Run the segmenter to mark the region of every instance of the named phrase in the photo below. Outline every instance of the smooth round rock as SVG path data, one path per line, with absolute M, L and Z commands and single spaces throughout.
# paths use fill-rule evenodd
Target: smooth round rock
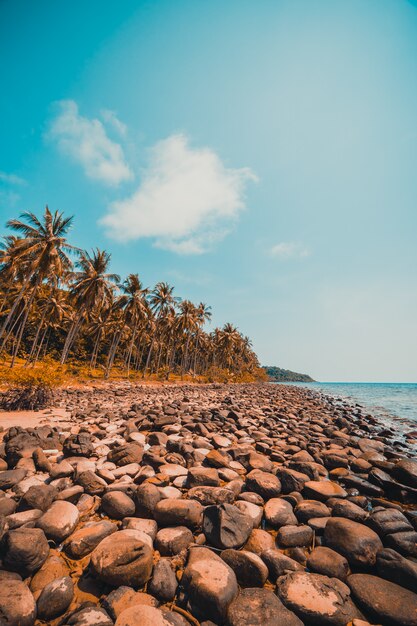
M 351 600 L 349 587 L 337 579 L 315 574 L 300 572 L 294 572 L 281 577 L 277 582 L 277 593 L 285 606 L 296 613 L 303 621 L 326 625 L 345 626 L 355 618 L 363 617 L 360 612 Z
M 139 539 L 137 531 L 131 530 L 121 530 L 103 539 L 93 551 L 91 557 L 91 565 L 94 573 L 101 580 L 111 585 L 118 586 L 123 585 L 132 586 L 136 588 L 141 587 L 148 581 L 151 575 L 153 563 L 153 551 L 143 540 Z
M 222 623 L 226 616 L 228 607 L 239 591 L 235 573 L 225 562 L 212 551 L 206 548 L 191 548 L 187 565 L 184 571 L 181 583 L 188 595 L 189 601 L 193 615 L 202 620 L 211 620 L 217 623 Z
M 348 519 L 334 517 L 329 519 L 324 530 L 324 541 L 326 546 L 343 555 L 351 565 L 362 567 L 374 567 L 377 553 L 383 546 L 381 540 L 375 532 L 366 526 Z
M 220 556 L 232 569 L 235 573 L 238 582 L 241 587 L 262 587 L 266 581 L 268 576 L 268 568 L 259 556 L 251 552 L 244 550 L 227 549 L 222 552 Z
M 53 540 L 57 543 L 61 543 L 65 539 L 73 532 L 79 520 L 79 512 L 76 506 L 69 502 L 56 500 L 38 521 L 37 526 L 42 529 L 47 537 Z
M 394 583 L 369 574 L 353 574 L 347 578 L 347 582 L 351 590 L 353 595 L 361 607 L 377 621 L 394 626 L 417 626 L 417 594 Z
M 43 590 L 37 601 L 38 617 L 43 620 L 46 621 L 53 619 L 65 613 L 73 598 L 74 590 L 72 579 L 68 576 L 54 580 L 49 583 Z
M 110 518 L 119 520 L 134 515 L 136 507 L 134 502 L 126 493 L 119 491 L 112 491 L 104 494 L 101 500 L 101 508 Z
M 169 527 L 162 529 L 157 533 L 155 541 L 155 548 L 159 551 L 162 556 L 172 556 L 178 554 L 182 551 L 187 549 L 188 547 L 194 540 L 193 534 L 187 527 L 181 526 Z

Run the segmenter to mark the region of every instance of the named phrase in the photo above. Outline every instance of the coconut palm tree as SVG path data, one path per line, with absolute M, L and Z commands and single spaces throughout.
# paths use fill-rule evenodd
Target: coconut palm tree
M 29 308 L 41 283 L 46 279 L 52 284 L 58 285 L 62 275 L 72 269 L 72 262 L 68 254 L 79 250 L 67 243 L 66 236 L 72 224 L 73 217 L 64 217 L 62 213 L 56 211 L 52 214 L 46 205 L 42 219 L 38 219 L 35 214 L 28 212 L 21 213 L 21 219 L 12 219 L 7 222 L 7 226 L 23 236 L 14 240 L 10 252 L 10 260 L 14 262 L 17 271 L 21 271 L 23 275 L 20 289 L 13 303 L 0 331 L 0 338 L 3 336 L 12 320 L 16 310 L 28 288 L 33 287 L 33 298 L 29 298 L 28 303 Z M 10 266 L 7 261 L 0 267 L 0 273 L 10 271 Z M 22 321 L 20 336 L 22 336 L 28 315 L 27 311 Z
M 120 281 L 120 277 L 116 274 L 107 272 L 110 262 L 111 255 L 105 251 L 95 248 L 90 255 L 87 251 L 82 252 L 80 258 L 76 264 L 79 271 L 75 272 L 71 275 L 71 279 L 70 296 L 74 303 L 75 309 L 75 313 L 66 338 L 61 357 L 61 364 L 65 363 L 70 350 L 83 323 L 88 316 L 96 309 L 100 310 L 113 295 L 114 289 L 114 285 Z

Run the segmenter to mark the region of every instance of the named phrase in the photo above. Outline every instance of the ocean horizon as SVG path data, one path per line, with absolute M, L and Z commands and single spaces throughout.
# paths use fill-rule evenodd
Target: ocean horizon
M 412 422 L 417 422 L 417 383 L 392 383 L 374 382 L 370 383 L 362 382 L 292 382 L 288 383 L 277 383 L 305 387 L 341 399 L 353 404 L 359 404 L 373 415 L 384 420 L 394 417 L 398 424 L 398 418 Z

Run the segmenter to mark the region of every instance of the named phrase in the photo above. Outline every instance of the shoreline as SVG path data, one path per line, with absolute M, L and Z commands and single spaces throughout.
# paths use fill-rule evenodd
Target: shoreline
M 0 478 L 0 517 L 3 521 L 3 544 L 0 577 L 9 597 L 0 591 L 0 609 L 20 623 L 22 606 L 13 596 L 22 593 L 32 616 L 24 624 L 81 625 L 98 614 L 104 626 L 134 626 L 147 618 L 151 623 L 178 626 L 207 622 L 221 626 L 248 626 L 248 614 L 257 623 L 285 623 L 289 626 L 343 624 L 361 619 L 363 624 L 414 625 L 417 609 L 417 465 L 411 445 L 398 440 L 397 432 L 361 408 L 295 385 L 261 383 L 239 384 L 136 384 L 112 381 L 104 385 L 67 387 L 56 392 L 56 407 L 28 416 L 40 425 L 24 430 L 23 414 L 3 436 Z

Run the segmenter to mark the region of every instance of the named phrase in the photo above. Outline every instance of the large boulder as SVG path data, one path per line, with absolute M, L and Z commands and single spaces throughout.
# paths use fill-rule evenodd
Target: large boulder
M 209 549 L 197 547 L 190 549 L 189 558 L 181 582 L 187 596 L 192 612 L 201 620 L 211 620 L 217 623 L 222 623 L 226 616 L 228 607 L 239 591 L 235 573 L 222 559 Z
M 343 555 L 352 566 L 369 568 L 375 565 L 377 551 L 383 548 L 382 543 L 379 537 L 373 530 L 362 524 L 348 519 L 333 517 L 328 520 L 324 532 L 324 541 L 326 546 Z
M 136 588 L 141 587 L 148 581 L 152 573 L 153 559 L 153 553 L 149 545 L 142 540 L 140 532 L 133 530 L 122 530 L 111 535 L 102 540 L 94 550 L 91 556 L 91 566 L 97 578 L 113 586 L 128 585 Z

